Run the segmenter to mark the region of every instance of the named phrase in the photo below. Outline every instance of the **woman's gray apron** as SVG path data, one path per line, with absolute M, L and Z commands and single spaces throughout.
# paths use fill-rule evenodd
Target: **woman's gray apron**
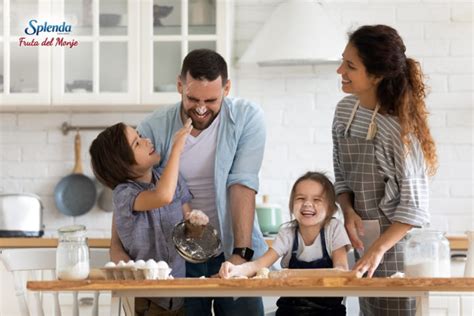
M 350 137 L 350 127 L 360 102 L 357 102 L 353 112 L 347 124 L 344 137 L 338 139 L 341 168 L 346 182 L 351 189 L 354 195 L 353 207 L 362 220 L 378 220 L 381 234 L 387 230 L 391 225 L 390 221 L 384 213 L 378 206 L 384 196 L 385 186 L 384 176 L 375 158 L 374 138 L 376 131 L 374 118 L 379 108 L 378 105 L 372 117 L 371 126 L 372 132 L 369 131 L 366 139 Z M 387 315 L 415 315 L 416 309 L 416 300 L 413 298 L 359 298 L 361 315 L 372 315 L 376 316 Z M 387 277 L 398 271 L 404 271 L 403 262 L 403 248 L 404 240 L 402 240 L 384 254 L 382 263 L 377 268 L 374 273 L 374 277 Z M 360 258 L 356 254 L 356 260 Z

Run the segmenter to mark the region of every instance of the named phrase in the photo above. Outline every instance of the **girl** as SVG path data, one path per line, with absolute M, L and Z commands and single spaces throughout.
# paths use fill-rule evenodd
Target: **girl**
M 183 149 L 186 138 L 192 128 L 190 118 L 183 128 L 176 133 L 170 157 L 165 168 L 154 168 L 160 161 L 160 157 L 155 150 L 149 139 L 143 138 L 132 128 L 121 123 L 112 126 L 101 132 L 91 144 L 90 151 L 92 166 L 95 176 L 105 185 L 113 189 L 114 221 L 120 239 L 130 258 L 136 260 L 146 260 L 150 259 L 166 261 L 172 269 L 172 276 L 177 277 L 185 277 L 185 262 L 177 253 L 171 240 L 172 230 L 175 225 L 183 219 L 183 212 L 186 216 L 190 211 L 189 202 L 192 197 L 186 185 L 178 173 L 180 155 Z M 144 313 L 164 315 L 184 315 L 183 298 L 158 298 L 150 299 L 138 298 L 136 302 L 136 312 L 140 315 Z
M 419 227 L 429 224 L 428 203 L 428 176 L 436 172 L 437 162 L 434 142 L 429 130 L 425 102 L 425 88 L 419 63 L 405 55 L 405 45 L 395 29 L 384 25 L 361 27 L 351 34 L 343 55 L 343 62 L 336 72 L 342 76 L 342 90 L 350 95 L 340 101 L 336 108 L 333 126 L 333 150 L 336 192 L 345 218 L 345 225 L 353 246 L 359 251 L 355 256 L 360 258 L 353 268 L 368 276 L 387 277 L 398 271 L 403 271 L 403 244 L 406 233 L 413 226 Z M 365 315 L 411 315 L 415 313 L 415 299 L 360 298 L 361 312 Z
M 341 222 L 332 217 L 337 210 L 335 192 L 332 183 L 324 174 L 316 172 L 307 172 L 296 181 L 291 190 L 289 208 L 294 219 L 286 225 L 282 226 L 271 247 L 263 256 L 252 262 L 248 262 L 241 265 L 234 265 L 229 262 L 223 263 L 219 272 L 220 277 L 225 278 L 236 276 L 253 276 L 260 268 L 269 267 L 283 256 L 281 263 L 282 268 L 333 268 L 348 269 L 347 251 L 350 247 L 350 241 Z M 342 298 L 289 298 L 282 297 L 277 301 L 278 309 L 276 315 L 331 315 L 345 315 L 345 306 L 341 304 Z

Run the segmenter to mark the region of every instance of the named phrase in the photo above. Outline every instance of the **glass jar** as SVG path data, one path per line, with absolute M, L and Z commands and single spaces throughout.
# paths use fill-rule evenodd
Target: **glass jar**
M 404 257 L 405 275 L 408 277 L 450 277 L 450 249 L 449 242 L 445 237 L 443 232 L 425 229 L 411 229 L 408 234 L 408 238 L 405 245 L 404 252 Z
M 89 265 L 89 249 L 87 244 L 86 231 L 86 227 L 82 225 L 75 225 L 58 228 L 59 235 L 56 253 L 56 274 L 58 279 L 65 280 L 82 280 L 88 277 L 90 268 Z

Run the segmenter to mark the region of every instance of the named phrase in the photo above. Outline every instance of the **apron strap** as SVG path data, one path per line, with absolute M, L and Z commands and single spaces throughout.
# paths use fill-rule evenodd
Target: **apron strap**
M 377 125 L 375 121 L 375 118 L 380 108 L 380 104 L 379 106 L 378 102 L 373 112 L 369 126 L 366 137 L 366 140 L 371 140 L 375 137 L 377 130 Z
M 375 118 L 381 106 L 377 103 L 375 108 L 372 114 L 371 120 L 369 125 L 366 137 L 366 140 L 372 140 L 375 136 L 377 131 L 377 127 L 376 123 Z M 357 111 L 360 104 L 361 103 L 358 99 L 352 110 L 351 114 L 344 132 L 344 137 L 346 137 L 350 127 L 355 117 L 355 115 Z
M 358 108 L 360 103 L 359 99 L 354 106 L 351 113 L 349 120 L 348 120 L 346 128 L 344 132 L 344 136 L 346 137 L 349 129 L 352 123 Z
M 320 234 L 321 239 L 321 243 L 323 255 L 323 257 L 327 257 L 330 258 L 330 256 L 327 250 L 326 245 L 325 236 L 324 227 L 321 227 Z

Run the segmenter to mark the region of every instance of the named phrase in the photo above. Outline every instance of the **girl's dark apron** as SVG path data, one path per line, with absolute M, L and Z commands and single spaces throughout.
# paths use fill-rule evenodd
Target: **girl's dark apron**
M 342 297 L 281 297 L 277 302 L 278 309 L 275 316 L 293 315 L 296 316 L 316 315 L 333 316 L 346 315 L 346 311 L 345 307 L 342 303 Z M 292 253 L 289 265 L 289 269 L 309 269 L 332 268 L 333 264 L 332 260 L 327 251 L 325 239 L 324 228 L 320 229 L 320 239 L 322 248 L 323 256 L 322 258 L 309 262 L 297 260 L 298 240 L 298 228 L 295 228 L 295 235 L 292 249 Z

